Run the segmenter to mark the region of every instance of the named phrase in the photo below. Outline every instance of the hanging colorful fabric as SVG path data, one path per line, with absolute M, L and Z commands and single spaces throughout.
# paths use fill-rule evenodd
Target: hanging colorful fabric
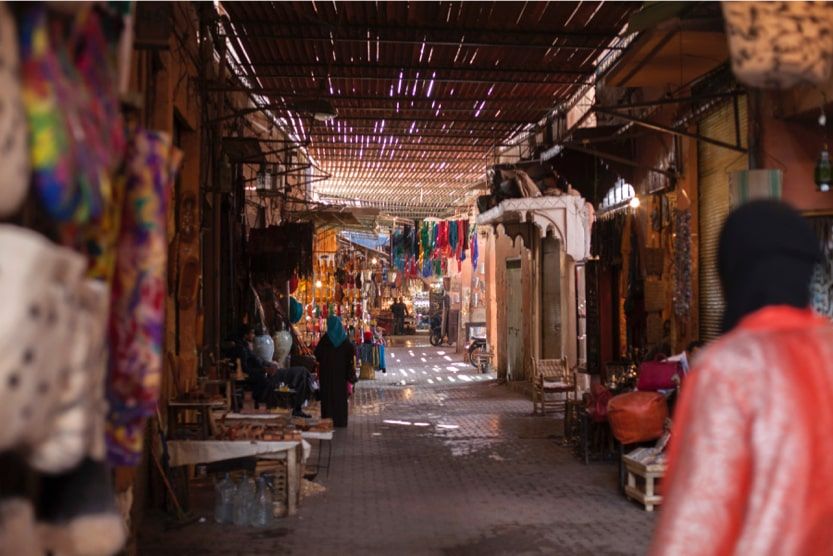
M 130 146 L 126 162 L 126 190 L 113 284 L 109 336 L 112 350 L 107 388 L 109 407 L 107 430 L 108 459 L 112 464 L 131 466 L 139 462 L 143 447 L 144 420 L 154 413 L 160 386 L 164 316 L 165 281 L 167 264 L 166 212 L 170 191 L 182 154 L 173 147 L 168 136 L 150 131 L 138 131 Z
M 22 97 L 29 125 L 33 182 L 47 212 L 58 220 L 68 220 L 73 216 L 79 203 L 80 195 L 73 181 L 74 171 L 70 149 L 70 138 L 62 107 L 59 101 L 54 80 L 60 73 L 60 67 L 49 37 L 45 4 L 35 4 L 27 9 L 21 19 L 20 29 Z
M 458 246 L 458 221 L 447 221 L 448 231 L 448 243 L 451 253 L 456 254 Z

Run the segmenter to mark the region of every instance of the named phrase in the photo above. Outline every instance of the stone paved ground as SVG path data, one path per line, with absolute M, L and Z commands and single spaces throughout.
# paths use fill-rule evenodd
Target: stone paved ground
M 494 381 L 494 376 L 476 374 L 448 349 L 434 348 L 411 341 L 412 346 L 389 348 L 388 373 L 358 385 L 348 429 L 336 432 L 330 476 L 319 479 L 328 491 L 304 500 L 298 515 L 281 520 L 271 529 L 261 530 L 215 525 L 211 520 L 210 497 L 202 496 L 201 513 L 210 519 L 175 531 L 164 532 L 157 517 L 148 519 L 141 538 L 140 554 L 199 554 L 207 556 L 225 554 L 439 554 L 443 555 L 520 554 L 598 555 L 642 554 L 646 551 L 654 519 L 617 493 L 615 464 L 582 464 L 555 439 L 561 424 L 552 418 L 531 417 L 531 402 Z

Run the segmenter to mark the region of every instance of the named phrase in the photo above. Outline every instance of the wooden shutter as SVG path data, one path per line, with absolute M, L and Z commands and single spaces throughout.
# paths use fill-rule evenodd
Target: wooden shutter
M 748 158 L 745 154 L 700 141 L 698 145 L 699 205 L 699 296 L 700 340 L 712 340 L 720 334 L 720 325 L 724 308 L 724 303 L 717 268 L 717 255 L 719 234 L 730 209 L 729 184 L 729 172 L 747 168 Z M 715 108 L 698 121 L 699 131 L 704 136 L 734 144 L 736 139 L 735 119 L 733 106 L 730 101 Z M 741 98 L 739 104 L 740 137 L 743 146 L 747 145 L 747 114 L 745 98 Z

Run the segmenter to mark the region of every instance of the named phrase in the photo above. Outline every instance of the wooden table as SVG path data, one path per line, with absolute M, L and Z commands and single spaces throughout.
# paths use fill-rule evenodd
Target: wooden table
M 285 460 L 287 464 L 287 497 L 286 504 L 289 515 L 295 515 L 300 501 L 301 477 L 301 468 L 304 448 L 303 441 L 254 441 L 250 440 L 222 441 L 209 440 L 205 441 L 168 441 L 169 458 L 171 467 L 202 464 L 248 457 L 271 460 Z

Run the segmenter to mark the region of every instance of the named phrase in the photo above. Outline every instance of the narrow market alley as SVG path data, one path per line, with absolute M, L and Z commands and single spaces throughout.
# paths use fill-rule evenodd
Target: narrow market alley
M 348 429 L 336 432 L 330 474 L 317 481 L 327 490 L 304 499 L 298 515 L 279 521 L 268 531 L 213 523 L 210 502 L 201 510 L 205 523 L 193 523 L 174 535 L 166 534 L 157 520 L 141 540 L 140 553 L 157 555 L 308 554 L 642 554 L 646 551 L 655 517 L 618 494 L 615 463 L 582 464 L 560 440 L 561 422 L 551 417 L 532 416 L 530 400 L 497 383 L 493 374 L 479 375 L 449 348 L 435 348 L 417 340 L 390 348 L 388 372 L 358 383 Z

